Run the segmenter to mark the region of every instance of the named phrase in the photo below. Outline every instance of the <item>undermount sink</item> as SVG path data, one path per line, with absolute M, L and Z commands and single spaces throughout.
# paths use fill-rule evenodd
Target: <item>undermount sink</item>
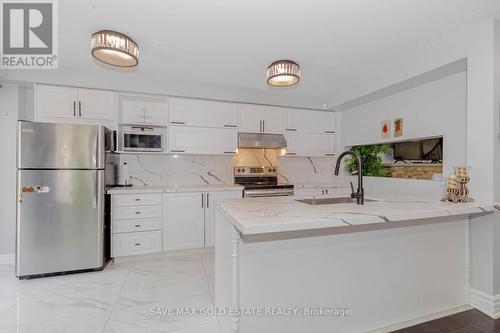
M 300 199 L 296 199 L 296 201 L 311 205 L 326 205 L 331 204 L 352 203 L 356 203 L 356 200 L 350 197 L 335 197 L 331 198 L 322 198 Z M 376 200 L 366 199 L 363 201 L 368 202 L 372 202 Z

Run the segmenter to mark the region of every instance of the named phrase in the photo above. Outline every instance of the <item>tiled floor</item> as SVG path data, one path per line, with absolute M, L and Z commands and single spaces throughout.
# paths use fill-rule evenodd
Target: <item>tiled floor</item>
M 201 308 L 213 306 L 214 277 L 214 256 L 212 251 L 198 254 L 178 255 L 117 264 L 111 263 L 104 271 L 21 281 L 15 278 L 12 266 L 0 266 L 0 333 L 131 333 L 157 333 L 162 332 L 185 333 L 218 333 L 216 318 L 207 316 L 190 316 L 152 315 L 152 310 L 171 307 L 196 307 Z M 398 331 L 396 333 L 441 333 L 450 332 L 457 333 L 480 332 L 487 333 L 500 332 L 499 321 L 493 320 L 476 310 L 471 310 Z
M 105 271 L 20 281 L 15 278 L 12 266 L 0 266 L 0 333 L 64 333 L 68 332 L 77 333 L 130 333 L 151 333 L 172 331 L 176 333 L 217 333 L 216 318 L 206 316 L 189 316 L 153 315 L 151 309 L 155 310 L 159 307 L 213 307 L 214 263 L 213 252 L 174 256 L 108 265 Z

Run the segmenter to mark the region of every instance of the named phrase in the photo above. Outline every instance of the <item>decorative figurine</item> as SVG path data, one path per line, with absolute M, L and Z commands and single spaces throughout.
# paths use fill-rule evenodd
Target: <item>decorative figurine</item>
M 469 191 L 466 184 L 470 181 L 470 177 L 468 175 L 468 171 L 466 166 L 460 166 L 456 168 L 455 174 L 448 177 L 447 190 L 447 195 L 441 199 L 441 201 L 448 202 L 460 203 L 469 202 L 475 201 L 469 197 Z

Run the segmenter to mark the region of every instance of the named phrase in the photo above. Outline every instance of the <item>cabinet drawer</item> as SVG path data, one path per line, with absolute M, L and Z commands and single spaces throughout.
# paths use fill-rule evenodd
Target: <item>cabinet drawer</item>
M 132 206 L 153 205 L 161 205 L 162 199 L 162 194 L 158 193 L 152 194 L 117 194 L 112 196 L 112 203 L 114 207 Z
M 157 205 L 153 206 L 143 206 L 121 207 L 113 207 L 112 214 L 112 220 L 128 219 L 132 219 L 155 218 L 161 218 L 161 206 Z
M 148 253 L 161 252 L 162 250 L 162 231 L 152 231 L 150 232 L 140 232 L 132 233 L 112 234 L 112 257 L 135 255 Z
M 139 219 L 117 220 L 112 221 L 112 233 L 119 233 L 134 232 L 145 231 L 162 230 L 162 224 L 161 219 L 157 218 L 155 219 Z

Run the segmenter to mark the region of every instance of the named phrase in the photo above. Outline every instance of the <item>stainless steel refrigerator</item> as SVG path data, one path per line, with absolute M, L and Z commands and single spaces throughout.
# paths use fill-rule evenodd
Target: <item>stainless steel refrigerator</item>
M 105 222 L 105 207 L 106 151 L 112 149 L 105 145 L 112 133 L 103 126 L 88 125 L 41 123 L 18 121 L 17 159 L 17 228 L 16 251 L 16 274 L 20 279 L 57 273 L 102 269 L 106 262 L 108 244 L 106 240 L 109 227 Z

